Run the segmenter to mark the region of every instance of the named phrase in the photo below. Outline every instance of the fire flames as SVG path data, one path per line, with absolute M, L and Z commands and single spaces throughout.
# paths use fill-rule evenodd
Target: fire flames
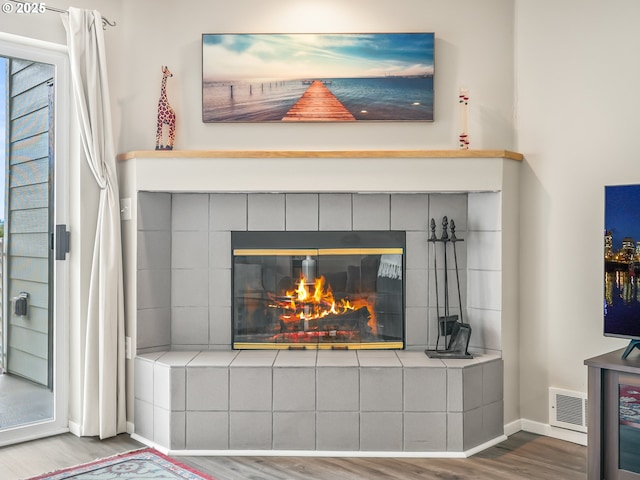
M 365 320 L 372 334 L 377 332 L 374 311 L 370 302 L 365 298 L 342 298 L 336 299 L 330 285 L 326 283 L 325 276 L 320 276 L 311 284 L 302 274 L 295 289 L 286 291 L 284 296 L 271 296 L 273 302 L 272 307 L 281 309 L 280 320 L 284 323 L 283 327 L 302 324 L 305 331 L 318 331 L 331 329 L 334 322 L 337 326 L 342 323 L 342 319 L 346 317 L 352 317 L 356 320 Z

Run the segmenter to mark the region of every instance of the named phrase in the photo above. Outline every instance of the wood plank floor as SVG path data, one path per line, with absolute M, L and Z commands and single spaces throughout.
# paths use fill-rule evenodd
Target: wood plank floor
M 464 479 L 491 480 L 582 480 L 586 479 L 586 447 L 555 439 L 523 432 L 519 432 L 500 444 L 466 459 L 341 458 L 287 457 L 178 457 L 178 460 L 213 476 L 218 480 L 416 480 L 460 480 Z M 16 480 L 142 447 L 139 443 L 124 435 L 103 441 L 91 438 L 78 438 L 70 434 L 64 434 L 56 437 L 0 448 L 0 480 Z
M 19 480 L 64 468 L 144 447 L 141 443 L 133 440 L 126 434 L 121 435 L 101 441 L 97 438 L 89 437 L 80 438 L 68 433 L 0 448 L 0 480 Z

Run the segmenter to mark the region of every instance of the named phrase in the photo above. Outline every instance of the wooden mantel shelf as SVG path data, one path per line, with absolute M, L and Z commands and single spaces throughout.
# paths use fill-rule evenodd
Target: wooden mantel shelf
M 506 150 L 329 150 L 325 151 L 303 150 L 176 150 L 167 150 L 161 151 L 152 150 L 148 151 L 135 151 L 119 154 L 116 158 L 121 161 L 139 158 L 501 158 L 520 161 L 525 157 L 519 153 Z

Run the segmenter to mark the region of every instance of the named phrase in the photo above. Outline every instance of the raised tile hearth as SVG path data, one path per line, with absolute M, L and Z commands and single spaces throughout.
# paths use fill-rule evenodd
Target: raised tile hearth
M 480 355 L 472 361 L 428 359 L 422 352 L 400 351 L 282 351 L 251 351 L 161 352 L 139 355 L 136 359 L 136 437 L 170 451 L 196 451 L 202 454 L 244 454 L 248 451 L 274 451 L 283 455 L 293 451 L 311 451 L 346 455 L 398 452 L 417 456 L 439 452 L 461 455 L 483 444 L 503 439 L 502 360 L 496 355 Z

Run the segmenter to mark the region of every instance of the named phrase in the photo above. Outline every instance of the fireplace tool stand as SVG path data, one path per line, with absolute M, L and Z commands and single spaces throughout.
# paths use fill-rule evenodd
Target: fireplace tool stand
M 436 228 L 434 218 L 430 221 L 431 234 L 429 240 L 433 245 L 436 309 L 438 324 L 436 346 L 434 350 L 429 349 L 425 350 L 426 355 L 433 358 L 472 359 L 472 355 L 468 353 L 468 347 L 471 334 L 471 328 L 469 324 L 464 323 L 457 255 L 456 243 L 464 240 L 456 237 L 455 230 L 455 224 L 453 220 L 449 222 L 446 216 L 442 219 L 442 235 L 438 239 L 435 232 Z M 452 244 L 454 259 L 458 300 L 460 315 L 450 315 L 447 244 Z M 443 275 L 444 285 L 444 315 L 440 315 L 437 261 L 437 243 L 442 243 L 443 247 L 444 271 Z M 441 337 L 444 341 L 444 349 L 439 349 Z M 451 236 L 447 233 L 450 227 Z

